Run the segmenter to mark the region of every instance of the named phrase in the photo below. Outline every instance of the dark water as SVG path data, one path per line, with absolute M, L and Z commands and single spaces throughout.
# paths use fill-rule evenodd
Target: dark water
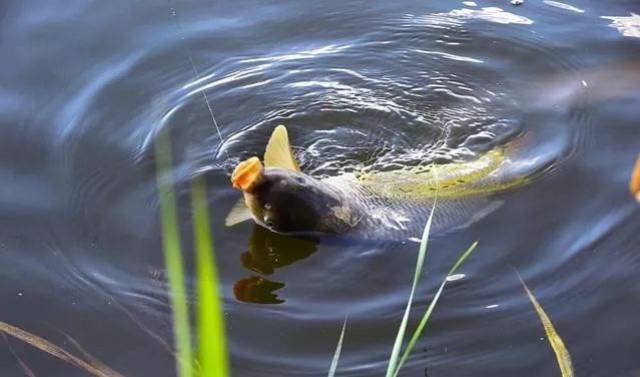
M 520 135 L 526 140 L 515 161 L 523 173 L 545 169 L 532 184 L 488 198 L 503 205 L 467 227 L 435 233 L 412 321 L 413 326 L 456 256 L 477 238 L 481 245 L 462 270 L 466 277 L 449 285 L 415 354 L 401 376 L 462 376 L 559 376 L 553 352 L 512 268 L 518 269 L 546 309 L 569 348 L 578 376 L 636 376 L 640 370 L 640 289 L 638 245 L 640 238 L 640 210 L 626 193 L 627 178 L 640 146 L 638 86 L 622 95 L 606 96 L 607 83 L 589 86 L 589 71 L 640 59 L 640 8 L 636 0 L 602 1 L 571 0 L 572 9 L 553 3 L 531 0 L 516 8 L 505 1 L 451 2 L 402 1 L 246 2 L 178 1 L 7 1 L 0 5 L 0 283 L 1 319 L 73 349 L 64 336 L 69 335 L 100 360 L 128 376 L 175 376 L 171 351 L 171 320 L 164 278 L 152 144 L 158 131 L 170 131 L 174 142 L 175 175 L 186 236 L 190 229 L 188 183 L 196 174 L 206 174 L 222 283 L 234 376 L 326 376 L 344 316 L 350 315 L 339 376 L 374 376 L 383 374 L 408 293 L 417 249 L 416 243 L 369 244 L 301 241 L 273 235 L 248 223 L 225 229 L 223 219 L 238 195 L 229 185 L 228 172 L 240 159 L 262 153 L 271 129 L 280 122 L 288 126 L 304 170 L 322 177 L 365 166 L 377 169 L 424 162 L 447 162 L 469 159 Z M 24 376 L 12 350 L 40 376 L 79 376 L 84 374 L 12 339 L 0 347 L 1 376 Z M 587 85 L 554 106 L 533 106 L 558 94 L 544 85 L 566 79 Z M 204 94 L 219 126 L 218 136 Z

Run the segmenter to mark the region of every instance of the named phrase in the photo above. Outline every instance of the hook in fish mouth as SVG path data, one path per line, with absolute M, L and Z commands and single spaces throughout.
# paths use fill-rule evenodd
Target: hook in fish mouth
M 276 167 L 263 167 L 256 157 L 239 164 L 232 177 L 232 182 L 236 188 L 242 190 L 244 205 L 250 217 L 258 224 L 274 232 L 284 234 L 333 233 L 342 233 L 348 230 L 350 224 L 351 214 L 356 215 L 351 209 L 350 201 L 335 187 L 300 172 L 288 170 Z
M 263 177 L 263 173 L 264 169 L 262 164 L 258 158 L 254 156 L 239 163 L 232 173 L 231 180 L 233 187 L 249 193 Z

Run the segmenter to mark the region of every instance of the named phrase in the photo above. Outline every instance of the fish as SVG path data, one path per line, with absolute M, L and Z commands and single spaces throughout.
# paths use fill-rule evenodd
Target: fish
M 639 204 L 640 202 L 640 154 L 637 159 L 634 167 L 632 173 L 629 184 L 629 188 L 630 192 Z
M 316 178 L 304 173 L 294 156 L 286 127 L 280 124 L 274 130 L 267 144 L 263 159 L 264 163 L 256 156 L 241 161 L 235 168 L 231 176 L 232 186 L 242 192 L 243 197 L 231 210 L 225 221 L 227 227 L 249 220 L 276 233 L 290 235 L 334 235 L 355 234 L 364 239 L 388 238 L 413 240 L 419 235 L 430 208 L 438 201 L 434 223 L 436 229 L 451 228 L 475 221 L 497 208 L 502 202 L 487 200 L 488 195 L 523 185 L 532 179 L 531 175 L 516 177 L 504 174 L 511 162 L 509 155 L 521 143 L 513 142 L 492 149 L 473 160 L 454 163 L 407 168 L 378 172 L 355 171 L 326 178 Z

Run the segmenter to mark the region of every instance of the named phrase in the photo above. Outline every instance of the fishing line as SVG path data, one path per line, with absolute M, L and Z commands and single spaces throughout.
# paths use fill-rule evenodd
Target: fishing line
M 218 150 L 223 146 L 224 140 L 221 134 L 219 126 L 214 114 L 213 110 L 207 95 L 203 89 L 199 89 L 204 98 L 205 102 L 218 136 L 220 140 L 220 147 L 219 145 Z M 175 7 L 172 5 L 172 1 L 170 0 L 168 1 L 171 13 L 175 21 L 176 26 L 181 40 L 186 42 L 183 29 Z M 194 62 L 191 51 L 188 45 L 185 42 L 184 47 L 187 54 L 188 59 L 197 81 L 201 81 L 201 76 Z M 226 151 L 225 149 L 225 153 L 228 159 L 229 157 L 228 151 Z M 216 153 L 217 156 L 217 150 Z

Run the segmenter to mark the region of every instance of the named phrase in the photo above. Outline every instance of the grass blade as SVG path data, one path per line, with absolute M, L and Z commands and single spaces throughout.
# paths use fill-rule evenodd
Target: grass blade
M 106 370 L 110 370 L 110 368 L 92 355 L 88 352 L 74 339 L 68 335 L 63 333 L 64 336 L 67 342 L 75 347 L 78 352 L 82 355 L 83 359 L 93 366 L 98 369 Z
M 328 375 L 328 377 L 334 377 L 336 372 L 339 360 L 341 354 L 342 346 L 346 328 L 347 318 L 345 318 L 342 328 L 338 343 L 331 363 Z
M 189 310 L 186 295 L 180 236 L 175 197 L 171 176 L 172 166 L 171 143 L 169 132 L 161 132 L 157 137 L 155 144 L 155 152 L 157 183 L 160 201 L 160 212 L 164 255 L 168 281 L 170 289 L 170 298 L 173 311 L 173 323 L 174 339 L 177 355 L 177 371 L 179 377 L 192 377 L 193 371 L 193 361 L 189 320 Z
M 466 260 L 476 248 L 478 244 L 478 241 L 475 241 L 459 258 L 454 265 L 450 270 L 447 275 L 447 278 L 455 273 L 457 270 Z
M 58 346 L 38 336 L 4 322 L 0 322 L 0 331 L 3 333 L 18 339 L 32 346 L 57 358 L 85 371 L 90 374 L 97 377 L 123 377 L 122 375 L 105 366 L 101 363 L 95 364 L 86 361 L 72 354 Z
M 406 347 L 393 375 L 394 377 L 398 375 L 400 369 L 404 364 L 408 358 L 427 324 L 430 317 L 435 308 L 438 301 L 450 276 L 454 274 L 460 266 L 471 254 L 476 248 L 478 244 L 477 240 L 460 256 L 443 281 L 427 309 Z
M 413 281 L 409 297 L 401 323 L 396 336 L 387 368 L 386 377 L 392 377 L 397 369 L 398 357 L 400 353 L 402 344 L 404 338 L 415 291 L 423 269 L 424 261 L 426 257 L 428 241 L 434 213 L 436 205 L 435 199 L 424 229 L 419 249 Z
M 550 344 L 556 356 L 562 377 L 573 377 L 574 373 L 570 355 L 563 341 L 555 329 L 550 319 L 544 310 L 526 284 L 518 272 L 516 271 L 517 275 L 535 310 L 542 324 Z
M 26 377 L 37 377 L 33 371 L 28 365 L 15 351 L 11 346 L 9 342 L 9 340 L 6 334 L 2 332 L 2 335 L 11 353 L 17 361 Z
M 194 219 L 194 235 L 197 263 L 198 297 L 197 327 L 199 343 L 198 356 L 201 377 L 227 377 L 229 373 L 226 338 L 223 308 L 221 304 L 220 290 L 218 286 L 218 274 L 214 256 L 214 248 L 212 239 L 206 194 L 206 185 L 203 177 L 199 176 L 194 179 L 192 186 L 192 208 Z

